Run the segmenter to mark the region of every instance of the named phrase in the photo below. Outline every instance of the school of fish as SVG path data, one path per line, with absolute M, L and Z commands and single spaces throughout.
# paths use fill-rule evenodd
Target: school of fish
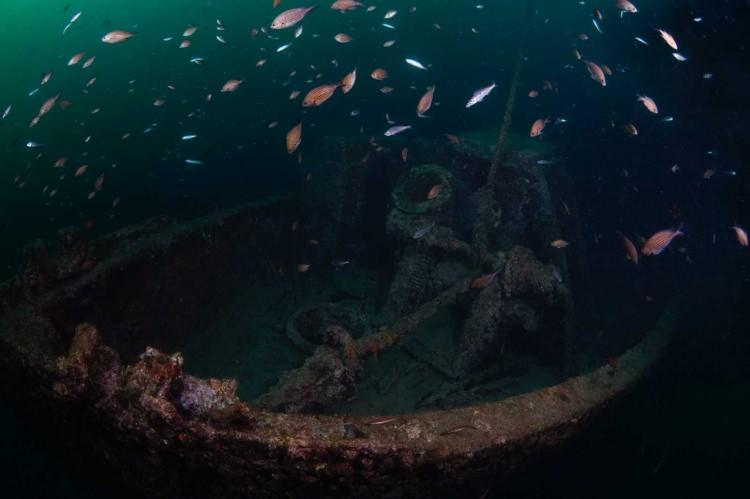
M 418 20 L 419 12 L 416 6 L 384 9 L 374 3 L 351 0 L 334 0 L 329 6 L 341 19 L 340 27 L 330 33 L 311 33 L 323 4 L 288 6 L 289 1 L 271 0 L 274 15 L 239 33 L 232 33 L 220 18 L 215 21 L 213 39 L 220 44 L 249 44 L 258 39 L 268 40 L 274 47 L 262 49 L 262 57 L 239 68 L 227 68 L 223 81 L 205 82 L 205 105 L 222 94 L 254 93 L 266 77 L 261 71 L 274 55 L 292 58 L 306 36 L 323 37 L 335 43 L 330 50 L 354 50 L 362 38 L 383 35 L 384 41 L 378 41 L 384 52 L 399 51 L 399 22 L 409 15 Z M 41 130 L 47 122 L 82 98 L 78 94 L 100 85 L 92 71 L 105 57 L 109 64 L 121 64 L 129 47 L 157 43 L 170 43 L 182 53 L 207 42 L 201 35 L 212 31 L 208 26 L 190 22 L 176 33 L 155 39 L 153 33 L 140 32 L 137 25 L 119 27 L 89 37 L 88 45 L 59 54 L 66 67 L 42 68 L 40 86 L 27 93 L 29 97 L 46 94 L 37 112 L 27 118 L 27 129 Z M 489 102 L 498 110 L 502 104 L 493 91 L 508 85 L 499 72 L 496 81 L 480 81 L 471 74 L 460 75 L 462 79 L 471 83 L 472 92 L 465 95 L 449 95 L 433 69 L 442 61 L 425 61 L 418 57 L 419 48 L 410 44 L 408 53 L 400 54 L 397 66 L 389 55 L 383 63 L 375 53 L 370 66 L 362 69 L 369 78 L 367 83 L 385 85 L 376 90 L 386 96 L 396 92 L 411 92 L 414 104 L 407 110 L 383 109 L 385 124 L 378 135 L 394 140 L 405 140 L 429 118 L 442 112 L 438 98 L 459 105 L 469 118 L 482 103 Z M 311 64 L 316 74 L 285 94 L 297 109 L 285 121 L 277 120 L 263 124 L 270 130 L 278 125 L 287 130 L 284 140 L 287 154 L 296 155 L 297 163 L 302 163 L 302 149 L 314 147 L 315 142 L 302 140 L 308 117 L 323 112 L 314 108 L 333 108 L 338 101 L 352 106 L 361 102 L 361 94 L 373 90 L 357 82 L 358 67 L 339 67 L 338 59 L 332 59 L 330 72 Z M 580 15 L 590 18 L 591 33 L 576 33 L 571 60 L 564 66 L 580 74 L 579 86 L 609 93 L 623 69 L 605 64 L 605 50 L 593 46 L 615 29 L 622 32 L 629 29 L 625 16 L 648 16 L 647 8 L 627 0 L 598 0 L 596 7 L 580 0 Z M 657 228 L 649 219 L 643 226 L 656 229 L 650 237 L 643 238 L 639 250 L 627 235 L 614 228 L 611 233 L 619 239 L 626 258 L 634 265 L 639 264 L 639 254 L 645 257 L 660 255 L 678 238 L 685 235 L 681 219 L 671 228 Z M 641 135 L 640 124 L 650 119 L 669 123 L 674 117 L 661 115 L 656 100 L 647 93 L 660 97 L 669 92 L 667 88 L 632 89 L 633 115 L 613 126 L 635 141 Z M 653 26 L 651 32 L 631 33 L 628 38 L 644 49 L 659 46 L 679 63 L 690 63 L 690 40 L 684 42 L 685 27 Z M 104 190 L 104 171 L 82 158 L 71 162 L 67 154 L 58 154 L 50 165 L 73 176 L 93 180 L 88 199 Z M 567 122 L 565 118 L 540 113 L 524 134 L 536 140 L 554 140 L 554 126 Z M 64 70 L 86 74 L 83 89 L 65 88 L 46 93 L 60 79 L 59 73 Z M 143 107 L 168 108 L 172 103 L 169 94 L 177 89 L 171 82 L 142 102 Z M 59 36 L 71 37 L 70 32 L 83 32 L 88 13 L 80 10 L 65 21 Z M 523 90 L 528 99 L 540 99 L 544 92 L 554 93 L 559 90 L 552 80 L 543 80 L 539 87 Z M 28 149 L 40 149 L 34 159 L 41 161 L 54 152 L 44 150 L 46 141 L 36 136 L 23 142 Z M 347 19 L 355 16 L 371 16 L 374 29 L 355 33 Z M 90 115 L 106 112 L 122 113 L 125 118 L 132 109 L 116 109 L 116 103 L 96 105 L 89 110 Z M 741 247 L 748 247 L 748 235 L 738 223 L 729 226 Z M 476 279 L 472 287 L 485 287 L 493 282 L 494 273 Z M 192 54 L 187 62 L 200 67 L 208 61 L 202 54 Z M 562 238 L 548 243 L 555 249 L 565 250 L 571 244 Z M 439 197 L 444 187 L 438 183 L 428 192 L 427 199 Z M 453 144 L 459 144 L 462 138 L 444 129 L 441 133 Z M 415 240 L 427 236 L 433 228 L 429 224 L 414 233 Z M 201 158 L 182 159 L 188 167 L 205 166 Z M 43 191 L 49 198 L 59 193 L 59 186 L 45 185 Z M 200 137 L 193 132 L 176 136 L 182 141 L 194 141 Z M 1 120 L 12 117 L 15 102 L 4 108 Z M 155 121 L 143 129 L 143 136 L 164 125 Z M 399 82 L 405 73 L 414 81 L 407 89 Z M 14 181 L 20 189 L 26 185 L 25 174 L 19 174 Z M 399 146 L 403 163 L 409 161 L 409 148 Z M 423 19 L 424 24 L 439 32 L 443 25 Z M 120 140 L 132 140 L 133 132 L 124 129 Z M 717 172 L 707 168 L 702 179 L 709 180 Z M 483 10 L 485 5 L 468 2 L 467 7 Z M 299 272 L 306 272 L 311 266 L 300 263 Z M 296 69 L 289 74 L 288 84 L 298 74 Z M 359 116 L 360 109 L 348 112 L 351 117 Z M 82 142 L 90 143 L 93 134 L 87 134 Z M 112 202 L 113 208 L 121 203 L 118 195 Z M 379 148 L 373 134 L 369 143 Z M 671 173 L 676 174 L 680 167 L 673 165 Z M 709 79 L 714 75 L 704 72 L 703 79 Z

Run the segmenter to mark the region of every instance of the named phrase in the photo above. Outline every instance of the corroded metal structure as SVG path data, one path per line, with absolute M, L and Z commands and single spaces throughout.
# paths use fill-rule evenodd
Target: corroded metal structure
M 215 319 L 221 304 L 245 279 L 275 279 L 276 262 L 286 257 L 256 241 L 284 239 L 282 228 L 291 225 L 294 199 L 280 198 L 242 207 L 185 224 L 162 219 L 127 228 L 92 242 L 82 242 L 73 232 L 65 232 L 57 249 L 38 244 L 29 251 L 27 269 L 0 287 L 0 362 L 4 395 L 19 401 L 19 406 L 82 453 L 103 462 L 137 490 L 152 497 L 294 497 L 307 496 L 420 497 L 441 496 L 466 484 L 509 475 L 538 455 L 555 448 L 647 373 L 669 340 L 681 304 L 676 301 L 666 307 L 657 325 L 636 345 L 621 355 L 616 369 L 606 365 L 553 386 L 494 402 L 448 410 L 377 416 L 320 415 L 272 412 L 238 399 L 236 380 L 202 379 L 186 373 L 182 355 L 178 353 L 184 335 Z M 416 323 L 469 289 L 470 278 L 458 281 L 387 330 L 355 340 L 340 331 L 330 330 L 317 352 L 332 354 L 344 373 L 356 375 L 358 358 L 397 342 Z

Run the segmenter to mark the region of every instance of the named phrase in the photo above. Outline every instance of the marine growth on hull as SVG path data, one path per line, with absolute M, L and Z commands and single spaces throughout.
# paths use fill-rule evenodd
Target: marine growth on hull
M 564 162 L 549 145 L 505 133 L 490 130 L 473 134 L 441 136 L 384 144 L 340 138 L 328 138 L 295 194 L 264 200 L 192 221 L 177 222 L 161 217 L 86 243 L 74 229 L 61 231 L 59 245 L 38 243 L 27 248 L 28 268 L 18 281 L 27 292 L 52 294 L 44 313 L 64 339 L 56 355 L 63 355 L 82 324 L 91 324 L 124 362 L 132 365 L 154 355 L 177 353 L 188 380 L 211 380 L 206 388 L 199 384 L 175 397 L 208 403 L 224 391 L 257 409 L 295 413 L 375 415 L 446 409 L 501 399 L 554 384 L 607 362 L 616 370 L 617 355 L 641 339 L 630 331 L 599 331 L 585 331 L 580 325 L 611 313 L 591 293 L 586 245 Z M 646 330 L 651 319 L 646 317 L 636 330 Z
M 494 131 L 474 135 L 439 137 L 386 146 L 332 139 L 323 145 L 325 159 L 310 171 L 298 195 L 271 199 L 182 224 L 159 218 L 88 244 L 74 232 L 62 232 L 63 246 L 51 251 L 43 243 L 29 248 L 29 274 L 45 290 L 65 281 L 65 272 L 76 275 L 100 268 L 108 250 L 143 252 L 149 256 L 129 256 L 58 301 L 48 312 L 69 339 L 83 322 L 92 324 L 127 363 L 157 352 L 180 352 L 185 372 L 200 378 L 235 379 L 232 390 L 251 406 L 272 411 L 341 414 L 390 414 L 449 408 L 498 399 L 554 384 L 588 366 L 577 347 L 573 285 L 585 288 L 586 268 L 573 256 L 585 246 L 576 229 L 575 203 L 564 178 L 565 167 L 548 147 L 515 136 L 501 158 L 495 157 Z M 555 173 L 545 167 L 548 161 L 556 161 Z
M 454 407 L 482 400 L 494 400 L 557 382 L 573 360 L 565 345 L 574 339 L 566 324 L 573 310 L 565 255 L 549 242 L 562 239 L 562 228 L 549 184 L 542 167 L 536 163 L 543 151 L 522 148 L 503 157 L 494 191 L 488 196 L 483 193 L 492 161 L 492 145 L 479 140 L 441 137 L 401 146 L 397 144 L 371 153 L 368 144 L 347 143 L 312 173 L 300 205 L 303 215 L 293 230 L 299 243 L 291 285 L 290 296 L 279 307 L 280 321 L 270 327 L 289 338 L 305 358 L 260 393 L 254 403 L 270 410 L 374 414 Z

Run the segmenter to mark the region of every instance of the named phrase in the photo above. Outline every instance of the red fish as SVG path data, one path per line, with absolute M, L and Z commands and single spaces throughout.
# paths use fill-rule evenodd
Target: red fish
M 473 280 L 471 284 L 471 289 L 479 289 L 487 287 L 494 279 L 499 271 L 499 270 L 492 273 L 481 276 Z
M 541 135 L 545 127 L 549 121 L 549 118 L 540 118 L 535 121 L 532 125 L 529 135 L 531 137 L 537 137 Z
M 115 44 L 123 42 L 135 36 L 133 33 L 127 31 L 121 30 L 116 30 L 108 33 L 102 37 L 101 41 L 105 43 L 111 44 Z
M 437 184 L 432 187 L 428 193 L 427 198 L 428 200 L 432 200 L 439 196 L 443 189 L 443 185 L 441 184 Z
M 658 114 L 658 107 L 653 99 L 647 96 L 643 95 L 638 95 L 637 100 L 643 104 L 648 110 L 650 112 L 654 114 Z
M 384 69 L 380 68 L 376 68 L 371 74 L 371 78 L 380 81 L 384 80 L 388 78 L 388 72 Z
M 331 6 L 331 9 L 341 11 L 347 11 L 355 9 L 359 7 L 364 5 L 360 2 L 355 0 L 335 0 Z
M 244 80 L 229 79 L 222 87 L 221 92 L 234 92 Z
M 317 7 L 317 4 L 309 7 L 296 8 L 290 9 L 279 14 L 272 22 L 270 26 L 273 29 L 278 30 L 292 27 L 299 23 L 306 15 Z
M 335 40 L 339 43 L 345 44 L 350 42 L 354 39 L 349 35 L 344 33 L 339 33 L 334 36 Z
M 421 98 L 418 103 L 417 108 L 417 115 L 421 117 L 427 112 L 428 112 L 432 105 L 435 90 L 435 86 L 430 86 Z
M 75 65 L 85 56 L 86 52 L 79 52 L 72 56 L 69 60 L 67 64 L 68 66 L 72 66 Z
M 302 139 L 302 123 L 300 122 L 288 131 L 286 138 L 286 144 L 288 153 L 292 154 L 296 151 L 300 144 Z
M 622 233 L 618 231 L 617 233 L 620 237 L 628 258 L 633 264 L 638 264 L 638 252 L 633 242 Z
M 590 61 L 584 61 L 586 65 L 591 78 L 600 83 L 602 87 L 606 86 L 606 78 L 604 72 L 600 66 Z
M 352 72 L 348 73 L 341 81 L 342 91 L 345 94 L 349 92 L 353 87 L 356 81 L 356 67 Z
M 731 227 L 731 229 L 734 229 L 737 239 L 741 246 L 747 247 L 748 245 L 748 235 L 746 231 L 740 227 L 736 225 Z
M 638 11 L 636 7 L 630 1 L 626 0 L 616 0 L 615 4 L 618 9 L 624 12 L 633 13 L 637 13 Z

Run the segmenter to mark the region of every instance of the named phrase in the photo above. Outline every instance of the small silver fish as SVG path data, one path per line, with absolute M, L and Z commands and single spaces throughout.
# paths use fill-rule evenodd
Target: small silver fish
M 203 165 L 203 161 L 194 159 L 186 159 L 185 162 L 187 164 L 196 166 Z
M 427 68 L 423 64 L 418 61 L 414 59 L 408 58 L 406 58 L 405 61 L 408 64 L 419 69 L 423 70 L 427 70 Z
M 73 16 L 72 17 L 69 22 L 70 24 L 74 23 L 79 19 L 83 12 L 84 11 L 79 11 Z
M 411 125 L 398 125 L 392 127 L 385 131 L 384 135 L 387 136 L 393 136 L 407 130 L 411 128 Z
M 74 15 L 65 27 L 62 33 L 64 35 L 73 24 L 79 19 L 83 12 L 84 11 L 80 11 Z
M 475 91 L 470 99 L 467 103 L 465 107 L 468 108 L 473 106 L 483 101 L 496 87 L 495 81 L 491 85 L 483 88 L 481 88 Z
M 592 22 L 597 31 L 601 34 L 603 34 L 603 32 L 596 20 L 592 18 Z
M 416 240 L 420 239 L 425 236 L 428 232 L 434 228 L 436 224 L 437 223 L 433 222 L 418 230 L 414 233 L 412 237 Z
M 188 135 L 183 135 L 181 138 L 183 141 L 195 139 L 198 136 L 195 134 L 186 134 Z

